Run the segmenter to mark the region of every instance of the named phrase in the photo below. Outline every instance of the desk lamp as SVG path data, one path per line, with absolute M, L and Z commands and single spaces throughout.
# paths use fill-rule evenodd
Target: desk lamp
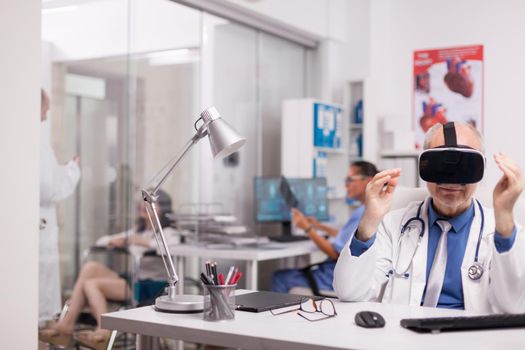
M 169 278 L 168 294 L 157 298 L 155 302 L 156 309 L 160 311 L 171 312 L 198 312 L 203 310 L 203 299 L 201 295 L 190 295 L 176 294 L 176 290 L 175 286 L 179 279 L 175 269 L 173 259 L 168 248 L 157 210 L 158 191 L 162 185 L 192 147 L 201 139 L 208 135 L 212 153 L 215 158 L 223 158 L 235 152 L 245 144 L 246 139 L 238 135 L 221 117 L 215 107 L 211 107 L 206 109 L 200 114 L 200 118 L 195 122 L 194 126 L 196 133 L 188 142 L 184 147 L 179 155 L 166 164 L 153 179 L 148 187 L 142 189 L 142 196 L 146 204 L 146 210 L 154 231 L 156 241 L 160 251 L 161 256 Z M 197 124 L 201 121 L 201 126 L 197 128 Z

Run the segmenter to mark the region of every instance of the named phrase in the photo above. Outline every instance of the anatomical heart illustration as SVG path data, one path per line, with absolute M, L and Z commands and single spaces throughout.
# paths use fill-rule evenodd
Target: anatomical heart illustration
M 438 123 L 442 124 L 446 124 L 448 121 L 446 117 L 446 112 L 447 114 L 446 108 L 443 107 L 441 103 L 437 103 L 433 98 L 429 98 L 429 101 L 422 104 L 423 114 L 420 119 L 420 125 L 424 132 L 426 132 L 434 125 Z
M 447 59 L 447 67 L 448 71 L 444 78 L 444 80 L 449 89 L 452 91 L 460 94 L 467 98 L 472 96 L 473 90 L 473 81 L 472 77 L 470 73 L 470 66 L 467 61 L 462 59 L 458 57 L 455 57 Z

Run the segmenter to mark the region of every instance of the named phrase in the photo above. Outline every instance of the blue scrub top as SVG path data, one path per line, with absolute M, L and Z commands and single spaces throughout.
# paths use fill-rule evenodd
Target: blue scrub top
M 334 249 L 339 253 L 340 253 L 357 228 L 364 212 L 364 206 L 362 205 L 354 210 L 350 218 L 341 229 L 337 235 L 331 242 Z M 316 270 L 313 271 L 313 275 L 320 290 L 333 290 L 333 276 L 336 260 L 329 258 L 321 264 L 317 266 Z
M 355 209 L 350 218 L 342 228 L 339 232 L 337 236 L 333 239 L 332 244 L 333 248 L 340 254 L 345 245 L 356 230 L 358 226 L 362 216 L 364 212 L 364 204 Z

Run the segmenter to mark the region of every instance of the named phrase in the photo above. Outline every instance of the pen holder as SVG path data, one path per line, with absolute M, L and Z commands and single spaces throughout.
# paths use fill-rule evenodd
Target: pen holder
M 203 319 L 207 321 L 211 321 L 230 320 L 235 318 L 235 294 L 236 284 L 230 285 L 211 285 L 203 284 L 204 300 Z

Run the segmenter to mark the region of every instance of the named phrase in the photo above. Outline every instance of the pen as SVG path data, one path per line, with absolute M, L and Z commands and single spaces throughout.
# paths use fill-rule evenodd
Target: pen
M 220 285 L 224 285 L 225 284 L 224 275 L 221 273 L 219 273 L 218 276 L 219 283 Z
M 207 276 L 210 276 L 212 272 L 211 271 L 210 261 L 206 261 L 205 263 L 206 273 Z
M 229 281 L 228 284 L 233 284 L 233 281 L 239 270 L 239 268 L 235 266 Z
M 200 277 L 200 281 L 201 280 L 203 284 L 209 285 L 210 283 L 208 282 L 210 282 L 207 277 L 206 277 L 204 273 L 201 273 Z
M 211 270 L 213 278 L 213 282 L 214 281 L 216 285 L 218 285 L 217 274 L 217 267 L 216 262 L 215 262 L 211 264 Z
M 243 274 L 242 272 L 237 272 L 237 274 L 233 279 L 231 283 L 231 284 L 235 284 L 239 281 Z
M 204 285 L 205 284 L 208 285 L 208 281 L 204 278 L 201 276 L 200 279 Z
M 203 273 L 201 273 L 200 278 L 203 283 L 209 285 L 213 285 L 213 281 L 209 280 L 211 279 Z
M 228 284 L 230 284 L 231 280 L 233 276 L 233 271 L 234 273 L 235 266 L 231 265 L 233 266 L 230 266 L 226 279 L 225 283 Z

